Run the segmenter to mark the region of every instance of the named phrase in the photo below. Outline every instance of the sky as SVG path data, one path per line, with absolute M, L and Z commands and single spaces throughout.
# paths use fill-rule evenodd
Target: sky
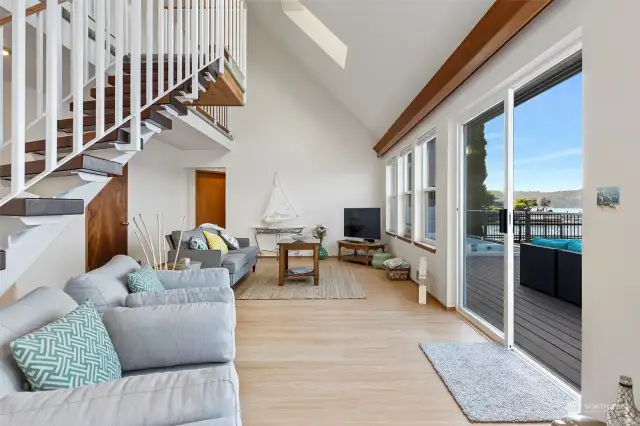
M 579 74 L 516 107 L 514 115 L 514 186 L 516 191 L 552 191 L 582 189 L 582 74 Z M 504 115 L 493 119 L 485 124 L 485 137 L 487 141 L 487 156 L 486 165 L 488 176 L 485 182 L 488 189 L 504 191 L 505 158 L 504 136 Z

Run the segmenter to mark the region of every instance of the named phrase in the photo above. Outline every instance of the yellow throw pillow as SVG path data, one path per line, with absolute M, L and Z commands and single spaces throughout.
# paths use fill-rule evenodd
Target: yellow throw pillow
M 222 238 L 218 235 L 204 231 L 203 233 L 207 241 L 208 246 L 210 250 L 220 250 L 224 256 L 228 254 L 228 248 L 226 244 Z

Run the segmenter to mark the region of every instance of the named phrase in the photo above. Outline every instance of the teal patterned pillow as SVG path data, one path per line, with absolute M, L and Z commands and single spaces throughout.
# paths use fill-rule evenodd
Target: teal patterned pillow
M 195 236 L 190 238 L 189 245 L 192 250 L 208 250 L 208 246 L 206 242 L 203 240 Z
M 156 272 L 152 267 L 147 265 L 128 275 L 128 286 L 131 293 L 146 292 L 161 292 L 165 290 Z
M 65 389 L 121 379 L 121 365 L 114 347 L 97 311 L 91 301 L 87 300 L 64 317 L 10 343 L 10 348 L 14 358 L 34 391 Z

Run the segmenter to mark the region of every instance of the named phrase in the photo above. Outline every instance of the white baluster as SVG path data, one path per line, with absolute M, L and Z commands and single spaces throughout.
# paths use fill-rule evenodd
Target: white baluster
M 46 149 L 45 154 L 46 170 L 51 171 L 57 166 L 58 122 L 59 91 L 58 93 L 59 71 L 58 62 L 62 62 L 62 56 L 58 55 L 58 47 L 60 28 L 60 7 L 58 1 L 54 1 L 47 4 L 46 15 L 46 27 L 47 31 L 46 48 L 47 74 L 46 79 Z
M 103 137 L 105 128 L 105 89 L 106 81 L 105 76 L 106 68 L 104 51 L 105 47 L 105 29 L 106 23 L 105 10 L 105 3 L 101 1 L 94 5 L 94 13 L 96 25 L 95 38 L 95 55 L 96 63 L 95 68 L 97 97 L 96 98 L 96 124 L 95 128 L 96 138 Z M 83 108 L 80 103 L 77 108 Z
M 142 20 L 142 5 L 140 1 L 134 0 L 131 4 L 130 19 L 129 24 L 131 27 L 131 110 L 132 117 L 131 122 L 131 142 L 135 147 L 137 151 L 141 150 L 141 77 L 142 28 L 140 24 Z
M 153 96 L 153 73 L 152 69 L 153 63 L 153 6 L 152 4 L 153 0 L 147 0 L 145 4 L 146 8 L 146 81 L 146 101 L 145 106 L 149 106 L 152 104 Z
M 123 102 L 124 98 L 123 93 L 123 81 L 124 59 L 126 53 L 125 46 L 126 30 L 127 24 L 126 17 L 125 0 L 114 0 L 115 14 L 115 38 L 116 48 L 115 71 L 115 87 L 116 95 L 115 118 L 116 124 L 121 125 L 123 118 Z
M 4 60 L 0 60 L 0 98 L 2 101 L 2 107 L 0 110 L 0 149 L 4 148 L 5 144 L 4 127 L 4 112 L 7 107 L 4 101 Z M 0 27 L 0 46 L 4 47 L 4 27 Z
M 157 8 L 157 53 L 158 61 L 157 59 L 158 75 L 158 96 L 161 96 L 164 92 L 164 74 L 165 70 L 164 41 L 165 34 L 163 10 L 164 12 L 164 0 L 156 0 Z
M 22 192 L 25 186 L 25 133 L 26 83 L 25 79 L 26 69 L 26 18 L 25 14 L 26 8 L 25 0 L 13 0 L 12 29 L 12 41 L 13 45 L 12 56 L 12 92 L 11 97 L 12 119 L 12 128 L 11 147 L 12 151 L 11 180 L 11 194 L 16 195 Z
M 174 18 L 175 0 L 169 0 L 168 25 L 168 64 L 169 88 L 172 89 L 175 87 L 176 82 L 175 82 L 174 59 L 175 46 L 174 45 Z
M 178 19 L 176 33 L 177 59 L 177 69 L 178 77 L 177 82 L 182 83 L 183 79 L 183 75 L 184 67 L 186 66 L 183 62 L 183 12 L 182 8 L 183 0 L 177 0 L 177 15 Z
M 192 91 L 191 95 L 194 99 L 198 99 L 199 84 L 198 77 L 199 67 L 198 58 L 199 60 L 198 45 L 198 0 L 191 0 L 191 43 L 192 81 Z
M 37 15 L 37 23 L 36 30 L 37 34 L 36 49 L 36 118 L 40 118 L 44 113 L 44 34 L 44 12 L 39 12 Z
M 85 24 L 86 20 L 85 2 L 81 1 L 74 1 L 72 5 L 72 32 L 73 36 L 71 56 L 72 70 L 72 88 L 74 109 L 73 116 L 73 152 L 78 153 L 82 151 L 83 147 L 83 107 L 84 95 L 83 91 L 85 71 L 85 42 L 87 35 Z
M 191 11 L 191 0 L 186 0 L 186 7 L 184 12 L 185 24 L 184 36 L 185 40 L 185 77 L 189 77 L 192 73 L 191 68 L 192 61 L 191 60 L 191 36 L 192 38 L 191 29 L 191 20 L 192 16 Z

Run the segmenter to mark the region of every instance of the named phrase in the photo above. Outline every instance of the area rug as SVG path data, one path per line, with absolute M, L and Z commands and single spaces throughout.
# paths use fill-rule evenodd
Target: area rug
M 338 262 L 320 262 L 320 274 L 318 287 L 313 285 L 313 279 L 309 277 L 287 278 L 283 286 L 278 286 L 278 267 L 269 267 L 261 271 L 259 264 L 256 276 L 244 283 L 240 283 L 236 290 L 235 297 L 239 300 L 277 300 L 300 299 L 362 299 L 366 298 L 364 290 L 347 264 Z
M 511 351 L 495 343 L 423 343 L 421 348 L 469 420 L 473 422 L 547 422 L 564 417 L 575 403 L 572 398 L 534 368 Z

